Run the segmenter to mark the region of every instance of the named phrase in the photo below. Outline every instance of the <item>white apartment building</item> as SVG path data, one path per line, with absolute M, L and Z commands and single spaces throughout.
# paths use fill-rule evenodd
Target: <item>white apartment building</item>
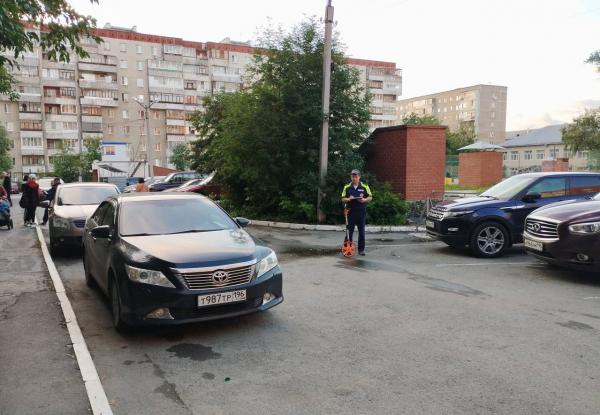
M 108 141 L 127 142 L 130 160 L 146 160 L 146 141 L 143 109 L 136 101 L 146 103 L 155 102 L 151 107 L 149 115 L 149 132 L 154 135 L 155 153 L 154 165 L 170 167 L 170 150 L 174 145 L 196 139 L 195 132 L 190 122 L 191 113 L 201 108 L 202 97 L 222 91 L 229 92 L 238 91 L 242 85 L 245 69 L 250 63 L 255 50 L 249 45 L 225 40 L 221 43 L 188 41 L 178 38 L 138 33 L 135 29 L 125 29 L 108 25 L 96 32 L 104 42 L 100 44 L 90 41 L 83 42 L 90 56 L 84 59 L 73 58 L 68 64 L 50 61 L 38 48 L 21 59 L 19 68 L 14 71 L 20 97 L 18 102 L 11 102 L 7 96 L 0 96 L 0 122 L 7 130 L 12 143 L 13 171 L 17 173 L 52 171 L 52 158 L 64 144 L 77 152 L 80 135 L 83 140 L 92 137 Z M 371 128 L 396 124 L 396 101 L 401 92 L 401 72 L 394 63 L 354 59 L 348 59 L 348 63 L 357 67 L 361 74 L 361 80 L 373 95 Z

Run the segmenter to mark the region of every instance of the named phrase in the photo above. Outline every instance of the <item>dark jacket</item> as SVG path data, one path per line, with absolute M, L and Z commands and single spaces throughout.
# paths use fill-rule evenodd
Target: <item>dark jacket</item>
M 12 189 L 11 188 L 11 180 L 9 176 L 5 176 L 3 182 L 3 186 L 7 193 L 10 193 Z
M 23 195 L 22 195 L 24 207 L 27 208 L 32 208 L 37 207 L 40 201 L 39 192 L 39 185 L 34 181 L 28 181 L 23 187 Z

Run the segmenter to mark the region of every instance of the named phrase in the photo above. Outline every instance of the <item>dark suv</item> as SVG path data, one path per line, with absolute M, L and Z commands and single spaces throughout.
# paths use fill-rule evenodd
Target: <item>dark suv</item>
M 525 218 L 536 209 L 552 203 L 588 199 L 600 191 L 600 174 L 594 173 L 554 172 L 556 173 L 529 173 L 511 177 L 497 184 L 478 196 L 443 202 L 430 210 L 427 215 L 426 228 L 429 235 L 451 246 L 469 246 L 474 255 L 482 257 L 497 257 L 513 244 L 522 242 Z
M 190 180 L 194 179 L 198 179 L 203 177 L 201 174 L 195 171 L 187 171 L 185 172 L 176 172 L 172 173 L 167 176 L 161 181 L 154 183 L 149 186 L 149 191 L 154 192 L 161 191 L 177 187 Z

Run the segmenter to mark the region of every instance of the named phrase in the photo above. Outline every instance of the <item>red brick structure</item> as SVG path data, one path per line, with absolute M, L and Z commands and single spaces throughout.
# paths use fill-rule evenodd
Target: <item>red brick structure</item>
M 489 186 L 497 183 L 501 181 L 503 177 L 503 153 L 494 151 L 478 151 L 476 152 L 463 152 L 459 154 L 458 175 L 460 185 L 467 187 L 476 187 Z
M 555 160 L 544 160 L 542 163 L 542 172 L 554 172 L 569 171 L 569 158 L 559 158 Z
M 444 193 L 446 140 L 446 126 L 412 126 L 401 125 L 374 129 L 371 137 L 371 142 L 367 148 L 367 169 L 376 176 L 379 181 L 390 183 L 393 191 L 400 194 L 408 200 L 424 200 L 428 198 L 441 198 Z
M 177 170 L 172 169 L 159 166 L 154 166 L 154 176 L 166 176 L 177 171 Z

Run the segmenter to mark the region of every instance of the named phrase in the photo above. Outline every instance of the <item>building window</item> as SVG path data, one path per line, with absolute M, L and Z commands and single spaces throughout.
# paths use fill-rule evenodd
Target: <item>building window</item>
M 160 119 L 160 112 L 158 111 L 152 111 L 154 119 Z
M 125 69 L 128 68 L 128 61 L 126 60 L 121 60 L 120 63 L 120 67 L 121 69 Z
M 152 46 L 152 55 L 154 56 L 158 56 L 160 55 L 160 51 L 158 46 Z
M 110 118 L 114 118 L 114 109 L 110 108 L 107 112 L 107 116 Z
M 112 135 L 113 133 L 113 127 L 112 125 L 108 125 L 107 128 L 107 134 L 108 134 Z
M 122 113 L 122 118 L 127 119 L 129 118 L 129 114 L 128 110 L 123 110 Z
M 125 135 L 129 135 L 130 133 L 130 126 L 123 126 L 122 128 L 124 136 Z
M 519 160 L 519 152 L 517 151 L 511 151 L 510 158 L 513 161 Z
M 110 42 L 106 41 L 103 41 L 104 50 L 109 51 L 111 48 Z
M 143 50 L 142 45 L 136 45 L 136 53 L 138 54 L 142 54 L 143 52 Z
M 230 57 L 231 58 L 231 62 L 236 63 L 237 61 L 237 56 L 232 54 Z
M 137 78 L 137 87 L 142 88 L 144 87 L 144 79 L 142 78 Z
M 112 156 L 116 155 L 116 147 L 114 146 L 103 146 L 103 154 L 105 155 Z
M 10 113 L 10 105 L 6 103 L 4 105 L 4 112 L 6 113 Z
M 550 149 L 549 153 L 550 157 L 550 159 L 556 159 L 558 156 L 558 150 L 556 149 Z
M 185 81 L 185 89 L 190 90 L 196 90 L 194 82 L 190 81 Z
M 125 43 L 120 43 L 120 51 L 123 52 L 127 52 L 127 44 Z
M 543 150 L 536 150 L 536 159 L 539 160 L 543 160 L 545 157 L 545 151 Z
M 524 160 L 532 160 L 533 158 L 533 152 L 530 150 L 526 150 L 528 151 L 524 151 Z
M 146 135 L 145 131 L 145 127 L 144 126 L 140 126 L 139 129 L 139 134 L 140 136 L 144 136 Z
M 128 102 L 128 94 L 126 93 L 122 93 L 122 101 L 124 102 Z
M 122 79 L 122 84 L 123 86 L 127 86 L 128 84 L 128 78 L 125 76 L 123 76 Z
M 161 149 L 161 143 L 155 143 L 155 151 L 160 151 Z
M 496 115 L 495 111 L 492 111 L 490 115 L 491 115 L 491 119 L 495 119 L 495 115 Z
M 161 131 L 160 127 L 154 127 L 154 131 L 153 129 L 154 135 L 161 135 Z
M 142 71 L 143 69 L 143 61 L 138 61 L 137 64 L 137 70 Z
M 507 159 L 507 154 L 505 151 L 503 154 L 503 161 L 506 161 Z

